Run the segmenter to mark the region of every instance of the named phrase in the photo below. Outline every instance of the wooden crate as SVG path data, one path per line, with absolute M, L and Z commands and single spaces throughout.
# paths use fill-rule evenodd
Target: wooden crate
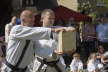
M 72 31 L 74 32 L 59 32 L 58 35 L 58 46 L 57 51 L 60 52 L 64 52 L 62 53 L 67 52 L 75 52 L 76 48 L 76 31 Z

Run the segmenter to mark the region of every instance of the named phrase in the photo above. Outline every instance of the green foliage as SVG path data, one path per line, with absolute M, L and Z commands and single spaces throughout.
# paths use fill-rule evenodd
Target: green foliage
M 104 0 L 104 2 L 106 5 L 104 6 L 108 7 L 108 0 Z

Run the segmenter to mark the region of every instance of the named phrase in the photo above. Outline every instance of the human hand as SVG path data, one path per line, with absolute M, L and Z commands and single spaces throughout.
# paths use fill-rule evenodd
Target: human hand
M 63 54 L 62 50 L 61 52 L 56 50 L 54 51 L 56 54 L 60 54 L 59 55 Z
M 66 28 L 60 27 L 62 28 L 55 28 L 55 32 L 59 32 L 62 31 L 62 32 L 67 30 L 64 29 Z
M 75 31 L 75 28 L 73 27 L 65 27 L 65 29 L 67 32 L 71 32 Z

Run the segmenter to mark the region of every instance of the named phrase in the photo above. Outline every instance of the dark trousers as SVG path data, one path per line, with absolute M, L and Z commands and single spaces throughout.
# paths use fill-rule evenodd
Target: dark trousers
M 86 59 L 83 61 L 87 60 L 90 55 L 90 53 L 92 53 L 96 51 L 96 47 L 95 43 L 96 45 L 95 41 L 84 41 L 83 40 L 82 45 L 81 49 L 82 47 L 81 51 L 82 57 L 85 57 L 81 59 Z

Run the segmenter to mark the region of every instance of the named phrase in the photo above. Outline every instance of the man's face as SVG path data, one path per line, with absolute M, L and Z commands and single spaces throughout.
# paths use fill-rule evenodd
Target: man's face
M 74 56 L 75 61 L 76 60 L 79 60 L 80 58 L 80 56 Z
M 52 26 L 53 26 L 55 19 L 55 15 L 52 13 L 47 12 L 43 18 L 43 20 L 42 18 L 43 26 L 47 27 Z
M 28 25 L 26 26 L 33 26 L 35 20 L 35 16 L 33 12 L 31 11 L 26 11 L 22 13 L 20 18 L 21 18 L 22 21 Z

